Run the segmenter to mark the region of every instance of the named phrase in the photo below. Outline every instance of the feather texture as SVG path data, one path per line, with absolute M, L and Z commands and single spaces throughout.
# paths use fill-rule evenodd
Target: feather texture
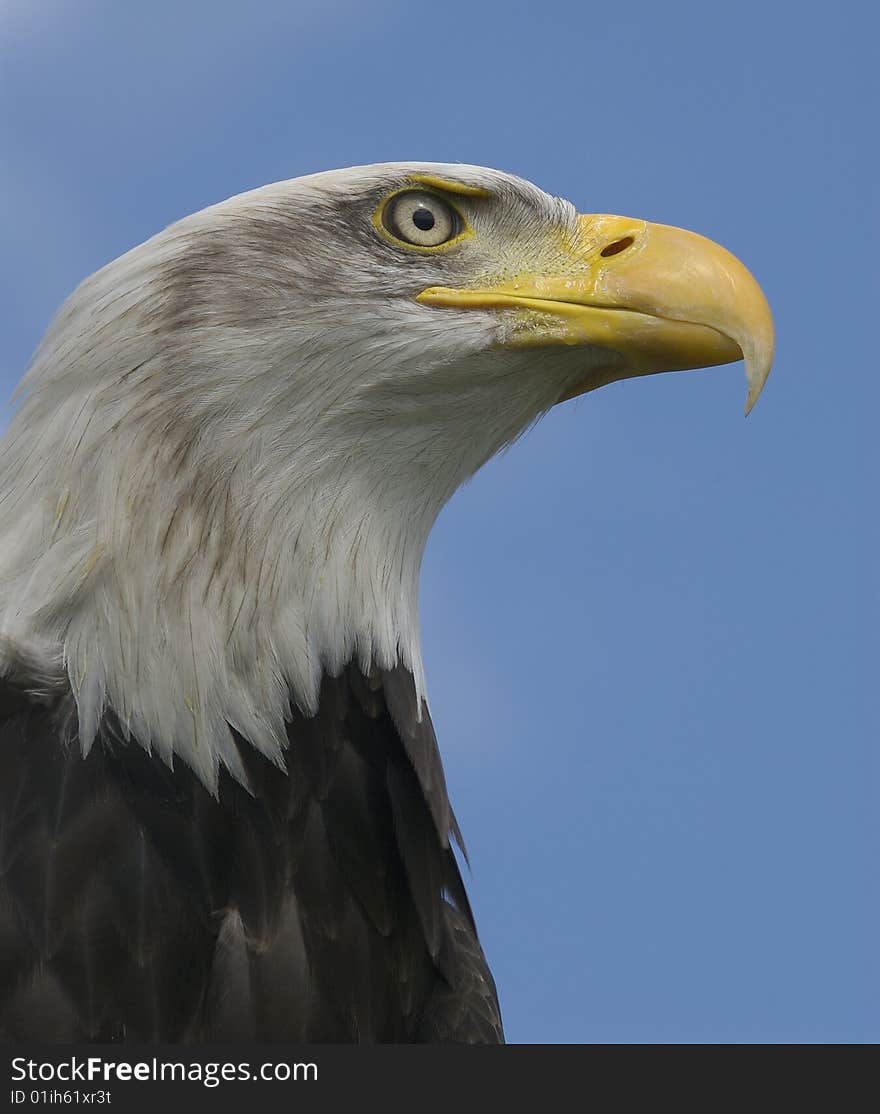
M 405 670 L 363 672 L 352 663 L 337 677 L 324 676 L 316 715 L 292 714 L 284 770 L 236 736 L 235 743 L 250 788 L 222 772 L 216 798 L 184 763 L 170 768 L 105 718 L 96 744 L 83 758 L 71 715 L 72 696 L 35 699 L 21 675 L 0 682 L 0 1034 L 6 1040 L 89 1041 L 501 1041 L 503 1037 L 494 985 L 481 951 L 456 862 L 449 845 L 451 815 L 430 719 L 416 716 L 415 683 Z

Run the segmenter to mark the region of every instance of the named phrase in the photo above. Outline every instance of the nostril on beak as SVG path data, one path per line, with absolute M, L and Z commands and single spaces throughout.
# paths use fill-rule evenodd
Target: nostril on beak
M 624 251 L 634 243 L 634 237 L 628 236 L 617 240 L 606 246 L 599 254 L 603 257 L 611 257 Z

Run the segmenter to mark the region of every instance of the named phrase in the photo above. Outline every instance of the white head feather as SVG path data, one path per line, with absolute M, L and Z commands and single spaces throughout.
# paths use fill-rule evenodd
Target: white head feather
M 280 762 L 290 701 L 313 713 L 323 671 L 338 672 L 351 657 L 387 668 L 401 659 L 424 695 L 417 608 L 419 567 L 428 533 L 445 501 L 483 462 L 522 432 L 584 372 L 585 352 L 547 351 L 536 372 L 534 356 L 492 347 L 506 328 L 503 314 L 438 311 L 415 303 L 414 295 L 431 284 L 464 285 L 521 271 L 524 254 L 541 252 L 549 224 L 574 231 L 574 209 L 515 178 L 473 166 L 387 164 L 333 172 L 266 186 L 190 216 L 105 267 L 78 287 L 51 325 L 23 384 L 24 397 L 0 447 L 0 628 L 5 644 L 35 657 L 69 683 L 76 698 L 81 742 L 87 750 L 108 707 L 141 745 L 184 760 L 214 789 L 220 762 L 243 778 L 230 724 L 267 756 Z M 378 236 L 370 218 L 379 199 L 418 170 L 490 190 L 494 199 L 472 214 L 475 233 L 465 250 L 431 255 L 403 251 Z

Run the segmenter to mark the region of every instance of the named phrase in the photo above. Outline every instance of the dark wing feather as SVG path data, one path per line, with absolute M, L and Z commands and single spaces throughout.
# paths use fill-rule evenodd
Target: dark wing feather
M 28 681 L 26 668 L 0 682 L 0 1036 L 10 1040 L 499 1041 L 503 1039 L 495 989 L 481 951 L 449 836 L 456 833 L 433 729 L 406 669 L 363 672 L 352 664 L 338 678 L 324 678 L 318 715 L 291 714 L 287 770 L 279 770 L 236 735 L 250 790 L 224 773 L 215 799 L 181 763 L 172 770 L 129 740 L 109 718 L 87 758 L 81 756 L 69 691 L 52 695 Z
M 417 1040 L 427 1043 L 498 1043 L 503 1040 L 494 981 L 475 935 L 467 918 L 452 906 L 446 903 L 443 910 L 446 929 L 440 962 L 447 977 L 435 983 L 430 1000 L 423 1014 Z

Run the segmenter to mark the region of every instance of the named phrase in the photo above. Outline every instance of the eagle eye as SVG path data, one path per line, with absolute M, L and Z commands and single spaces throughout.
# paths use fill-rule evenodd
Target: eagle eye
M 407 191 L 392 196 L 385 205 L 382 214 L 382 222 L 387 232 L 399 240 L 418 247 L 436 247 L 448 242 L 460 234 L 463 227 L 462 219 L 454 208 L 437 195 L 421 191 Z

